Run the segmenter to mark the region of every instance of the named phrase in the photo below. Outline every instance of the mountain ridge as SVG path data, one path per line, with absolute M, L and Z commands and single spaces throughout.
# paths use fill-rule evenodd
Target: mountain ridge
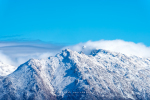
M 42 100 L 46 99 L 47 100 L 51 99 L 58 100 L 64 100 L 68 99 L 73 100 L 104 100 L 138 100 L 143 99 L 141 100 L 146 100 L 150 99 L 150 93 L 148 92 L 150 89 L 150 60 L 147 58 L 142 58 L 134 56 L 130 57 L 123 54 L 100 49 L 91 51 L 91 55 L 87 55 L 83 53 L 79 53 L 75 51 L 69 49 L 65 49 L 60 53 L 56 54 L 56 56 L 45 59 L 30 59 L 25 63 L 21 65 L 12 73 L 0 79 L 0 91 L 0 99 L 3 100 L 5 98 L 8 100 L 13 98 L 16 100 L 22 100 L 20 99 L 29 100 Z

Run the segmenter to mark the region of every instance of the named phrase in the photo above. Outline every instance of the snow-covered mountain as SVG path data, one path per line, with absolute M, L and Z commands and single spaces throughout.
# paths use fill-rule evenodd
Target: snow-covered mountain
M 16 70 L 16 67 L 14 66 L 10 66 L 12 65 L 5 64 L 2 62 L 0 62 L 0 76 L 6 76 Z
M 93 50 L 90 55 L 86 55 L 82 52 L 78 53 L 79 52 L 68 50 L 70 49 L 65 49 L 54 57 L 50 57 L 46 59 L 36 60 L 38 59 L 31 59 L 25 63 L 21 65 L 12 73 L 6 76 L 0 77 L 0 100 L 150 100 L 150 59 L 133 56 L 130 57 L 123 54 L 99 49 L 100 50 Z

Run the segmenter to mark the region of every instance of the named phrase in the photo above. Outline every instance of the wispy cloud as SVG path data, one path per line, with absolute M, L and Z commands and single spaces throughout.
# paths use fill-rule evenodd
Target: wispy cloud
M 98 41 L 89 41 L 84 43 L 80 43 L 75 45 L 69 46 L 65 46 L 61 45 L 44 43 L 38 42 L 0 42 L 0 61 L 2 61 L 2 62 L 16 66 L 18 66 L 23 63 L 27 61 L 28 59 L 33 58 L 40 59 L 45 58 L 51 56 L 53 56 L 59 52 L 63 49 L 70 48 L 68 49 L 74 50 L 78 52 L 83 51 L 87 54 L 88 54 L 94 49 L 103 49 L 118 52 L 128 55 L 134 55 L 142 57 L 150 57 L 150 47 L 145 46 L 144 44 L 140 43 L 129 42 L 121 40 L 102 40 Z M 87 48 L 83 49 L 83 47 L 84 46 Z
M 8 36 L 1 36 L 0 38 L 11 38 L 20 37 L 22 35 L 12 35 Z
M 39 59 L 44 58 L 51 56 L 54 56 L 57 52 L 61 52 L 60 51 L 63 46 L 51 44 L 48 44 L 40 42 L 0 42 L 0 61 L 16 66 L 18 66 L 22 63 L 23 63 L 28 60 L 28 59 L 33 58 Z

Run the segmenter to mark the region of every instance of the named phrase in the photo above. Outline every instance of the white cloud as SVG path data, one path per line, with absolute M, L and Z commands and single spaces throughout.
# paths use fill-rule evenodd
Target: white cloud
M 103 49 L 113 51 L 122 53 L 128 55 L 128 56 L 133 55 L 139 56 L 142 57 L 150 57 L 150 47 L 145 46 L 144 44 L 140 43 L 129 42 L 121 40 L 101 40 L 99 41 L 89 41 L 85 43 L 80 43 L 76 45 L 72 46 L 68 46 L 67 48 L 69 48 L 73 50 L 80 51 L 82 50 L 87 54 L 89 54 L 91 50 L 96 49 Z M 83 46 L 87 47 L 83 50 L 83 48 L 82 48 Z
M 0 51 L 0 61 L 2 61 L 4 63 L 12 64 L 13 63 L 11 59 L 9 58 L 10 57 L 4 54 L 2 53 L 4 52 Z
M 103 49 L 118 52 L 128 55 L 134 55 L 142 57 L 150 57 L 150 47 L 145 46 L 144 44 L 140 43 L 129 42 L 121 40 L 101 40 L 99 41 L 89 41 L 84 43 L 80 43 L 75 45 L 69 46 L 62 46 L 58 45 L 41 43 L 33 42 L 0 42 L 0 61 L 2 61 L 2 62 L 16 66 L 18 66 L 23 63 L 27 61 L 28 59 L 33 58 L 39 59 L 44 58 L 51 56 L 53 56 L 57 53 L 58 53 L 63 49 L 70 48 L 68 49 L 74 50 L 79 52 L 82 51 L 87 54 L 88 54 L 94 49 Z M 84 49 L 83 47 L 84 45 Z

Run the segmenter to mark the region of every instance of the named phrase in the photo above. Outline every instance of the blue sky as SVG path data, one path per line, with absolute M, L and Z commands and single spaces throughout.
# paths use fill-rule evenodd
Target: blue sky
M 29 40 L 40 40 L 46 42 L 66 44 L 76 44 L 81 42 L 85 42 L 89 40 L 96 41 L 103 39 L 106 40 L 110 40 L 121 39 L 127 41 L 131 41 L 137 43 L 141 42 L 150 47 L 150 41 L 149 43 L 150 35 L 150 1 L 148 0 L 90 0 L 0 0 L 0 41 Z

